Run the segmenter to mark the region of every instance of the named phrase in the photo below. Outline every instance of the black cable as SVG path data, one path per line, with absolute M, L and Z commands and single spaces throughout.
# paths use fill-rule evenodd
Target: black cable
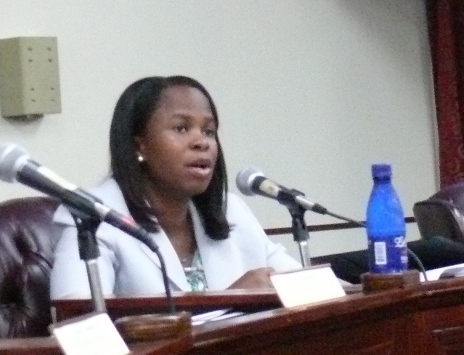
M 354 224 L 360 227 L 366 228 L 365 227 L 365 223 L 363 222 L 358 221 L 342 216 L 329 211 L 325 211 L 327 212 L 325 214 L 329 215 L 338 219 L 353 223 Z
M 423 273 L 424 279 L 426 282 L 429 281 L 424 267 L 423 264 L 419 258 L 411 249 L 407 248 L 407 252 L 414 260 L 422 273 Z
M 168 300 L 169 312 L 173 314 L 176 312 L 175 305 L 172 296 L 170 288 L 164 259 L 158 248 L 153 248 L 149 246 L 151 250 L 155 252 L 159 259 L 162 273 L 163 281 L 164 286 L 167 300 Z

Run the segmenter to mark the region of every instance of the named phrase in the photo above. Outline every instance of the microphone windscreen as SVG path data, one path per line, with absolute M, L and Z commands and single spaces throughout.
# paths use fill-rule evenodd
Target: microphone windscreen
M 251 166 L 241 170 L 236 177 L 236 183 L 237 187 L 242 194 L 249 196 L 256 195 L 252 188 L 254 179 L 258 176 L 264 176 L 262 171 L 255 167 Z
M 18 171 L 25 163 L 29 158 L 27 151 L 23 148 L 13 143 L 3 145 L 0 149 L 0 180 L 7 182 L 14 182 Z

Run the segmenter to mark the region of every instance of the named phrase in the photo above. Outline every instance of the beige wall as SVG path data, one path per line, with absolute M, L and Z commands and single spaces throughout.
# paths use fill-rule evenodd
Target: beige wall
M 304 191 L 309 199 L 319 202 L 332 211 L 356 219 L 364 219 L 365 206 L 371 186 L 370 163 L 385 161 L 393 163 L 395 185 L 401 197 L 407 216 L 412 214 L 412 203 L 435 192 L 433 101 L 424 7 L 422 0 L 238 0 L 222 1 L 206 0 L 186 1 L 174 0 L 68 1 L 62 0 L 22 1 L 0 0 L 0 38 L 23 36 L 58 36 L 63 112 L 31 123 L 14 122 L 0 119 L 0 142 L 15 142 L 25 147 L 35 159 L 75 183 L 87 187 L 97 182 L 108 170 L 108 128 L 113 107 L 118 96 L 129 83 L 141 77 L 151 75 L 185 74 L 195 77 L 208 87 L 217 103 L 221 120 L 220 136 L 226 153 L 231 189 L 235 191 L 235 174 L 249 164 L 257 165 L 270 177 L 288 186 Z M 311 246 L 314 255 L 365 248 L 366 244 L 363 231 L 312 233 Z M 248 197 L 246 201 L 265 227 L 289 226 L 290 218 L 286 209 L 275 202 L 261 197 Z M 0 187 L 0 199 L 36 194 L 30 189 L 19 185 L 2 183 Z M 331 218 L 307 213 L 307 224 L 338 222 Z M 417 238 L 416 226 L 411 226 L 408 239 Z M 279 238 L 293 249 L 292 237 Z

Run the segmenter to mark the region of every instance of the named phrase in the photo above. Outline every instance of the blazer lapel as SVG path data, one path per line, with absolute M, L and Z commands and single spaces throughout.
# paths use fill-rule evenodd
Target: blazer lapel
M 201 258 L 209 290 L 222 290 L 226 288 L 241 276 L 239 270 L 242 268 L 236 263 L 241 263 L 238 250 L 229 239 L 218 241 L 212 239 L 207 235 L 195 206 L 191 202 L 190 208 L 194 229 L 195 236 L 198 248 Z
M 160 228 L 160 232 L 151 234 L 150 235 L 158 246 L 165 263 L 168 278 L 182 291 L 189 291 L 190 287 L 186 280 L 184 272 L 176 253 L 164 231 Z M 106 194 L 105 203 L 124 215 L 130 215 L 129 211 L 121 191 L 114 179 L 107 179 L 103 184 L 93 190 L 98 194 L 101 191 L 111 190 L 116 192 L 112 194 Z M 140 242 L 140 247 L 157 266 L 161 268 L 161 264 L 157 255 L 147 246 L 144 243 Z

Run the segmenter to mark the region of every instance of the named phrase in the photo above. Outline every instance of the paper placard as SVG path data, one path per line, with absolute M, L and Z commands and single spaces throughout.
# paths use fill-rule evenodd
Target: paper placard
M 310 304 L 316 302 L 332 299 L 345 296 L 346 294 L 332 270 L 329 264 L 325 264 L 284 273 L 276 273 L 271 275 L 271 280 L 284 307 L 291 307 Z
M 109 317 L 107 313 L 95 313 L 93 314 L 68 320 L 54 325 L 52 331 L 56 338 L 65 355 L 125 355 L 130 354 L 130 351 Z

